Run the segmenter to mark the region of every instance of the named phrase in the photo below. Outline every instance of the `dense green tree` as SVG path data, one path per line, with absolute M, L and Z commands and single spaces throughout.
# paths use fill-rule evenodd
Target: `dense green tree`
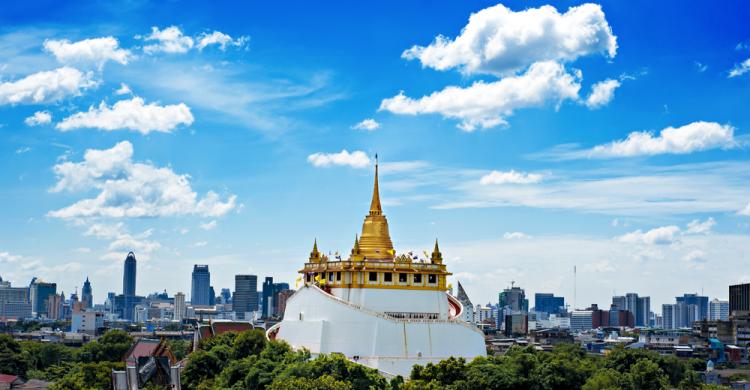
M 124 370 L 124 363 L 102 362 L 96 363 L 81 363 L 72 365 L 70 370 L 61 378 L 51 385 L 50 390 L 99 390 L 112 388 L 111 373 L 113 369 Z
M 649 359 L 640 359 L 630 367 L 629 375 L 631 383 L 634 389 L 643 390 L 656 390 L 669 389 L 669 381 L 667 376 L 657 363 Z
M 613 369 L 607 368 L 598 371 L 591 376 L 582 387 L 583 390 L 617 390 L 630 388 L 630 380 L 629 376 L 621 373 Z
M 25 378 L 28 368 L 28 363 L 22 354 L 22 346 L 9 335 L 4 334 L 0 334 L 0 373 L 20 376 Z
M 26 360 L 30 369 L 41 370 L 45 370 L 50 367 L 68 361 L 72 361 L 74 357 L 74 349 L 57 343 L 46 343 L 34 341 L 24 341 L 20 343 L 22 350 L 23 356 Z
M 207 338 L 201 339 L 199 343 L 198 348 L 208 351 L 212 349 L 218 345 L 225 345 L 229 347 L 232 347 L 234 343 L 234 339 L 237 337 L 238 333 L 236 332 L 226 332 L 216 336 Z
M 198 350 L 189 355 L 186 365 L 182 373 L 182 383 L 186 389 L 197 389 L 199 384 L 205 380 L 217 376 L 221 371 L 222 364 L 218 359 L 215 354 L 201 350 Z
M 311 379 L 309 378 L 296 378 L 285 380 L 274 381 L 267 389 L 272 390 L 349 390 L 353 389 L 352 385 L 345 381 L 337 379 L 329 375 L 324 375 L 320 377 Z
M 263 351 L 267 340 L 265 334 L 262 330 L 255 330 L 255 329 L 240 333 L 234 340 L 233 345 L 233 351 L 234 349 L 233 358 L 236 359 L 241 359 L 253 355 L 257 355 Z
M 173 354 L 178 361 L 184 359 L 190 351 L 192 347 L 192 343 L 188 340 L 176 339 L 166 340 L 168 345 Z
M 127 351 L 133 346 L 133 340 L 125 331 L 119 330 L 111 330 L 107 332 L 96 341 L 84 345 L 79 351 L 79 360 L 83 362 L 101 362 L 105 361 L 112 362 L 118 362 L 123 360 Z

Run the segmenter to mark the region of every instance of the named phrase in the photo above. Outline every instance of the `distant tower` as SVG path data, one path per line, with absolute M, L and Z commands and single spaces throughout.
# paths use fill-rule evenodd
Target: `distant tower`
M 124 266 L 123 285 L 123 296 L 130 297 L 135 296 L 136 286 L 136 260 L 135 256 L 133 252 L 129 252 L 126 258 Z
M 206 306 L 210 305 L 211 298 L 210 274 L 208 265 L 194 265 L 194 269 L 192 274 L 191 295 L 191 304 L 194 306 Z
M 235 275 L 235 288 L 233 302 L 232 300 L 233 309 L 238 319 L 243 319 L 248 320 L 252 318 L 246 318 L 246 313 L 257 311 L 259 306 L 257 290 L 257 275 Z
M 91 308 L 93 304 L 93 298 L 91 285 L 88 276 L 83 285 L 81 295 L 81 299 L 84 308 Z
M 174 321 L 180 321 L 184 318 L 186 309 L 185 298 L 185 294 L 181 292 L 177 292 L 174 296 Z

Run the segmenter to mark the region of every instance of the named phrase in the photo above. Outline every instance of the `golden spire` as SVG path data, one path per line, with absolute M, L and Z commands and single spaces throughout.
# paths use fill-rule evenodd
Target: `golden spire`
M 439 249 L 438 241 L 436 238 L 434 249 L 431 258 L 432 263 L 438 264 L 442 264 L 442 255 Z
M 354 246 L 351 252 L 350 260 L 355 261 L 362 261 L 364 258 L 360 252 L 359 239 L 357 235 L 355 235 L 355 239 Z
M 370 215 L 382 215 L 382 209 L 380 201 L 379 193 L 378 178 L 378 158 L 376 153 L 375 158 L 375 171 L 373 192 L 370 209 Z
M 369 214 L 365 218 L 359 243 L 359 248 L 362 255 L 368 260 L 391 260 L 395 257 L 392 243 L 389 234 L 388 222 L 382 211 L 379 194 L 378 177 L 378 160 L 376 154 L 375 159 L 375 173 L 373 193 Z
M 310 254 L 309 262 L 319 262 L 321 261 L 321 257 L 317 246 L 317 239 L 315 239 L 313 248 L 311 253 Z

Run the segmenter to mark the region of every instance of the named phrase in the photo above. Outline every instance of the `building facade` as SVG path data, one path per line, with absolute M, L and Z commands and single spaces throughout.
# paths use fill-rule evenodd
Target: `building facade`
M 247 318 L 247 313 L 251 313 L 257 311 L 259 306 L 257 290 L 257 275 L 235 275 L 235 286 L 234 295 L 232 299 L 232 308 L 236 315 L 237 319 L 250 319 L 253 317 Z
M 30 298 L 32 309 L 32 316 L 37 317 L 45 316 L 47 312 L 48 301 L 51 296 L 56 295 L 56 283 L 47 283 L 35 278 L 30 285 Z
M 733 285 L 729 286 L 729 310 L 731 315 L 736 311 L 750 311 L 750 282 L 745 284 Z
M 565 306 L 564 297 L 555 297 L 554 294 L 548 293 L 535 293 L 534 300 L 535 298 L 535 304 L 534 311 L 540 312 L 559 315 L 565 312 Z
M 186 305 L 185 294 L 181 292 L 177 292 L 174 296 L 174 302 L 173 319 L 176 321 L 181 321 L 185 318 L 186 312 Z
M 211 301 L 211 295 L 210 274 L 208 265 L 195 265 L 192 273 L 191 294 L 191 304 L 194 306 L 209 306 Z
M 90 309 L 93 305 L 93 297 L 92 288 L 88 276 L 83 285 L 81 295 L 81 299 L 82 305 L 84 309 Z
M 729 318 L 729 301 L 722 301 L 718 299 L 714 299 L 709 302 L 709 320 L 716 320 L 727 321 Z
M 19 319 L 30 318 L 32 314 L 30 295 L 29 296 L 30 289 L 26 287 L 12 287 L 10 282 L 4 281 L 0 277 L 0 320 Z

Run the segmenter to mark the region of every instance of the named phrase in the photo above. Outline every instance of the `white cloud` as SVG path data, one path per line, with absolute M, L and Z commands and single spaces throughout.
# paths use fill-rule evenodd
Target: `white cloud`
M 200 242 L 196 242 L 190 246 L 194 247 L 203 247 L 207 246 L 208 242 L 206 241 L 198 241 Z
M 99 239 L 109 241 L 108 250 L 109 252 L 101 257 L 104 259 L 123 260 L 125 256 L 124 254 L 131 251 L 137 253 L 139 260 L 148 259 L 150 254 L 162 248 L 160 243 L 149 239 L 152 234 L 151 228 L 139 234 L 132 234 L 128 232 L 125 226 L 122 222 L 112 224 L 94 223 L 84 232 L 84 236 L 93 236 Z
M 30 147 L 26 146 L 18 148 L 17 148 L 15 152 L 17 154 L 23 154 L 28 152 L 32 150 Z
M 503 234 L 503 238 L 507 240 L 525 239 L 529 239 L 532 237 L 522 232 L 507 232 Z
M 194 43 L 193 39 L 191 37 L 183 35 L 182 31 L 177 26 L 171 26 L 161 30 L 154 26 L 150 34 L 143 39 L 148 42 L 154 41 L 156 43 L 144 46 L 143 49 L 145 52 L 150 54 L 159 52 L 172 53 L 185 53 L 193 47 Z
M 354 151 L 350 153 L 346 150 L 343 150 L 338 153 L 316 153 L 309 155 L 307 159 L 309 163 L 316 167 L 328 167 L 336 165 L 345 166 L 349 166 L 355 168 L 364 168 L 371 165 L 370 159 L 364 151 Z
M 24 123 L 28 126 L 36 126 L 43 125 L 51 123 L 52 119 L 52 115 L 47 111 L 37 111 L 32 116 L 25 118 Z
M 682 259 L 687 265 L 691 269 L 699 270 L 703 270 L 707 261 L 705 252 L 701 250 L 692 250 L 685 255 Z
M 628 233 L 618 238 L 620 242 L 632 244 L 663 245 L 671 244 L 677 240 L 677 235 L 680 231 L 679 227 L 672 225 L 668 226 L 660 227 L 643 232 L 640 229 L 630 233 Z
M 218 225 L 218 222 L 215 220 L 211 220 L 211 221 L 204 223 L 200 224 L 200 228 L 204 230 L 211 230 L 215 229 Z
M 360 130 L 373 131 L 379 128 L 380 128 L 380 123 L 379 123 L 373 119 L 369 118 L 367 118 L 351 127 L 353 128 L 352 129 Z
M 748 204 L 745 208 L 740 211 L 739 212 L 740 215 L 749 216 L 750 216 L 750 203 L 748 203 Z
M 489 83 L 478 81 L 466 88 L 451 86 L 418 99 L 413 99 L 406 96 L 402 92 L 395 96 L 382 101 L 379 109 L 398 114 L 414 115 L 423 114 L 440 114 L 444 117 L 458 119 L 462 121 L 458 127 L 465 131 L 473 131 L 479 128 L 488 128 L 508 123 L 504 120 L 518 108 L 538 107 L 550 103 L 558 106 L 565 100 L 577 100 L 580 87 L 579 76 L 567 73 L 561 64 L 549 61 L 534 63 L 523 75 L 511 76 Z
M 153 131 L 160 132 L 171 132 L 180 124 L 188 125 L 192 124 L 194 119 L 189 107 L 183 103 L 161 106 L 155 103 L 144 104 L 144 100 L 136 96 L 129 100 L 120 100 L 110 107 L 102 101 L 98 108 L 90 107 L 88 111 L 74 114 L 66 118 L 55 126 L 62 131 L 67 131 L 80 128 L 95 128 L 108 131 L 127 129 L 137 131 L 143 134 L 147 134 Z
M 223 201 L 217 193 L 210 191 L 201 199 L 192 188 L 189 175 L 177 174 L 170 168 L 161 168 L 148 163 L 132 162 L 133 148 L 130 142 L 122 141 L 110 149 L 100 150 L 91 149 L 86 151 L 83 161 L 77 163 L 66 161 L 52 167 L 59 181 L 50 191 L 57 192 L 66 191 L 74 193 L 78 192 L 99 191 L 94 198 L 83 199 L 69 206 L 47 213 L 52 217 L 67 219 L 93 217 L 132 218 L 186 215 L 196 215 L 208 217 L 217 217 L 226 214 L 236 206 L 236 196 L 232 195 Z
M 620 80 L 608 79 L 597 83 L 592 86 L 592 91 L 585 102 L 586 106 L 592 109 L 600 108 L 608 104 L 614 97 L 614 90 L 621 86 Z
M 113 61 L 125 65 L 133 57 L 129 50 L 120 48 L 117 39 L 110 36 L 98 38 L 87 39 L 71 43 L 69 40 L 46 40 L 44 43 L 44 49 L 54 55 L 58 61 L 64 64 L 93 64 L 100 68 L 108 61 Z
M 503 75 L 517 71 L 535 62 L 551 60 L 560 61 L 572 61 L 579 57 L 595 53 L 603 53 L 611 58 L 616 55 L 617 42 L 600 6 L 596 4 L 585 4 L 571 8 L 562 15 L 553 6 L 545 6 L 514 12 L 500 3 L 473 14 L 459 36 L 453 40 L 440 35 L 427 47 L 415 46 L 405 51 L 401 56 L 407 59 L 419 59 L 423 66 L 441 70 L 456 68 L 467 74 L 484 73 Z
M 596 146 L 587 153 L 591 157 L 626 157 L 644 155 L 671 154 L 684 154 L 718 148 L 727 149 L 737 146 L 734 136 L 734 127 L 713 122 L 698 121 L 677 128 L 669 127 L 661 130 L 657 137 L 652 132 L 644 131 L 631 132 L 626 139 Z
M 232 37 L 224 33 L 217 31 L 213 31 L 211 34 L 203 33 L 199 36 L 197 45 L 195 46 L 200 50 L 201 50 L 210 45 L 218 45 L 221 51 L 226 50 L 226 47 L 229 45 L 240 47 L 244 46 L 248 42 L 248 37 L 244 36 L 238 38 L 233 41 Z
M 79 96 L 82 90 L 92 87 L 97 84 L 93 79 L 93 72 L 83 73 L 75 68 L 67 67 L 62 67 L 51 71 L 43 71 L 29 75 L 19 80 L 0 83 L 0 105 L 11 104 L 38 104 L 56 101 L 68 96 Z
M 485 185 L 510 184 L 533 184 L 541 182 L 543 178 L 542 174 L 519 172 L 513 170 L 508 171 L 493 171 L 488 174 L 481 177 L 480 184 Z
M 692 234 L 707 234 L 711 232 L 716 223 L 713 217 L 709 217 L 709 218 L 702 222 L 697 219 L 693 220 L 687 224 L 687 233 Z
M 699 61 L 695 61 L 694 63 L 697 71 L 700 73 L 701 73 L 705 72 L 708 68 L 708 65 L 700 62 Z
M 118 95 L 122 95 L 131 94 L 132 92 L 130 88 L 127 84 L 121 82 L 120 87 L 114 92 Z
M 740 76 L 750 71 L 750 58 L 749 58 L 739 64 L 736 64 L 729 72 L 728 77 L 731 78 L 735 77 Z

